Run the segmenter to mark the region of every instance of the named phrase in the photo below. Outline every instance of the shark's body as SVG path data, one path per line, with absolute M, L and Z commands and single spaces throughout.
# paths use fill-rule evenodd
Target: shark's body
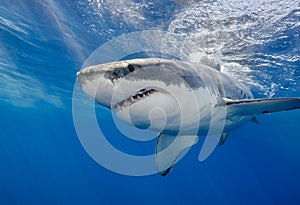
M 200 158 L 204 159 L 211 153 L 217 140 L 221 146 L 225 141 L 229 132 L 233 129 L 250 120 L 258 123 L 254 115 L 300 108 L 300 98 L 254 99 L 250 90 L 240 82 L 210 67 L 186 62 L 154 58 L 145 58 L 102 64 L 85 68 L 77 73 L 79 83 L 84 91 L 98 103 L 113 110 L 119 118 L 140 128 L 148 128 L 160 132 L 156 149 L 158 171 L 165 176 L 170 170 L 179 154 L 185 149 L 196 143 L 199 135 L 207 135 L 205 143 L 207 148 L 200 154 Z

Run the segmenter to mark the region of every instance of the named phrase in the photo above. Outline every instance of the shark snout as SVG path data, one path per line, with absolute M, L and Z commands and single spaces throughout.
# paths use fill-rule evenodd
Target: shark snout
M 84 68 L 76 73 L 78 82 L 83 91 L 92 99 L 99 103 L 100 104 L 106 107 L 111 108 L 112 104 L 111 102 L 113 90 L 113 85 L 111 81 L 103 76 L 102 73 L 96 72 L 94 72 L 88 69 Z
M 76 73 L 77 79 L 78 82 L 81 87 L 83 88 L 83 83 L 84 85 L 87 77 L 83 74 L 85 73 L 83 73 L 80 71 Z
M 76 73 L 77 79 L 78 81 L 81 86 L 81 84 L 83 75 L 82 77 L 82 75 L 81 71 L 79 71 Z

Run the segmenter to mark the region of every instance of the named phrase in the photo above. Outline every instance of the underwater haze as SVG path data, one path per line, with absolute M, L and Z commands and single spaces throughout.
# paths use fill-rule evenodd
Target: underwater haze
M 210 157 L 203 162 L 198 161 L 199 151 L 204 140 L 203 138 L 178 162 L 167 176 L 163 177 L 157 173 L 143 176 L 132 176 L 116 172 L 95 161 L 86 150 L 77 132 L 72 109 L 76 87 L 76 75 L 96 49 L 126 34 L 151 30 L 166 32 L 165 44 L 161 46 L 159 52 L 132 53 L 124 58 L 137 57 L 152 57 L 171 56 L 193 62 L 220 66 L 221 71 L 248 85 L 256 98 L 287 97 L 300 97 L 300 0 L 294 0 L 179 0 L 121 0 L 117 1 L 101 0 L 1 0 L 0 9 L 0 129 L 0 204 L 169 204 L 265 204 L 300 204 L 300 125 L 300 110 L 287 111 L 257 116 L 259 125 L 250 122 L 231 132 L 225 144 L 221 147 L 217 147 Z M 125 153 L 138 156 L 150 155 L 155 152 L 155 139 L 140 141 L 125 136 L 119 132 L 109 111 L 97 104 L 95 110 L 100 129 L 102 128 L 106 138 L 113 146 Z M 123 164 L 126 171 L 126 162 L 119 161 L 107 153 L 104 158 L 113 164 Z M 75 102 L 84 102 L 90 98 L 82 94 Z M 121 41 L 122 46 L 129 48 L 133 45 L 128 41 Z

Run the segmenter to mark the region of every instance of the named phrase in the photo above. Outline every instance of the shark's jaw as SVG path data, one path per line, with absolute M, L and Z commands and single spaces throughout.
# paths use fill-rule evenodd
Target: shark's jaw
M 112 109 L 118 112 L 119 111 L 123 110 L 123 109 L 127 108 L 135 103 L 136 103 L 158 92 L 157 90 L 150 88 L 152 89 L 147 89 L 143 88 L 138 92 L 123 100 L 119 102 L 112 106 Z

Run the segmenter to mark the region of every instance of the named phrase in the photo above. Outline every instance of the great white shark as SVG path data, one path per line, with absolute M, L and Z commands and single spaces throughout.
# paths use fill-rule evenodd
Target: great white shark
M 77 73 L 78 81 L 84 92 L 98 103 L 112 110 L 122 120 L 139 128 L 147 128 L 159 132 L 156 145 L 156 160 L 159 173 L 164 176 L 169 172 L 179 155 L 186 149 L 197 143 L 199 136 L 207 136 L 200 154 L 200 159 L 204 160 L 212 151 L 216 142 L 222 145 L 225 141 L 230 131 L 249 121 L 257 122 L 256 115 L 300 108 L 300 98 L 278 98 L 254 99 L 249 88 L 237 80 L 223 73 L 217 68 L 213 68 L 205 65 L 173 60 L 154 58 L 145 58 L 141 59 L 126 60 L 91 66 L 84 68 Z M 207 148 L 203 151 L 205 143 Z

